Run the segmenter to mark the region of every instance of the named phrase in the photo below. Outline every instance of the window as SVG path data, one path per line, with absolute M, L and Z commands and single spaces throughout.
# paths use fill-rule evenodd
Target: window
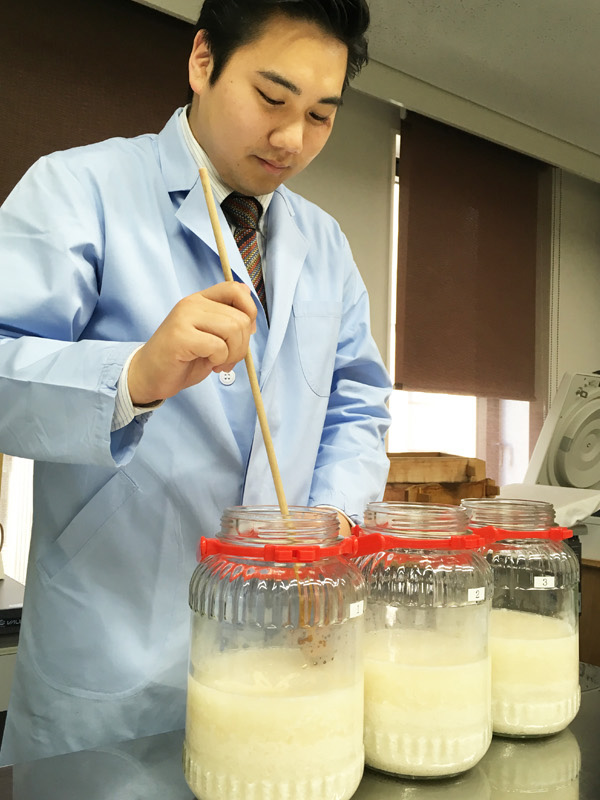
M 390 400 L 392 423 L 388 436 L 388 452 L 446 452 L 461 456 L 481 458 L 486 461 L 486 474 L 499 485 L 521 482 L 527 468 L 530 452 L 530 405 L 528 401 L 395 389 Z M 392 260 L 391 325 L 389 334 L 390 370 L 393 378 L 396 364 L 397 318 L 396 299 L 397 293 L 398 255 L 397 249 Z M 393 212 L 394 241 L 398 242 L 400 210 L 400 192 L 399 169 L 396 169 Z M 400 135 L 395 146 L 398 165 L 400 156 Z

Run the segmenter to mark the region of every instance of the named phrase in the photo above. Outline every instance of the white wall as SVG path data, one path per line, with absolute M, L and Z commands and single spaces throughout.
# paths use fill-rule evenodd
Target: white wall
M 549 393 L 553 396 L 564 372 L 592 372 L 600 369 L 600 184 L 585 179 L 566 172 L 558 171 L 555 177 L 553 279 L 551 294 L 550 377 Z
M 5 574 L 25 584 L 32 520 L 32 493 L 33 461 L 4 455 L 2 462 L 2 474 L 0 478 L 1 489 L 0 496 L 0 522 L 4 529 L 5 539 L 1 554 Z
M 395 135 L 399 129 L 399 109 L 393 105 L 349 89 L 344 96 L 344 103 L 337 116 L 332 134 L 324 150 L 306 169 L 287 184 L 292 189 L 318 205 L 337 219 L 348 239 L 370 297 L 372 333 L 383 357 L 387 361 L 389 321 L 389 291 L 391 252 L 392 195 L 395 155 Z

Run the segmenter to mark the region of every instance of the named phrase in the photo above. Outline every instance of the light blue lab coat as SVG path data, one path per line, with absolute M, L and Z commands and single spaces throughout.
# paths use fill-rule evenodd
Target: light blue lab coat
M 183 139 L 176 113 L 159 135 L 117 139 L 44 157 L 32 167 L 4 204 L 0 217 L 0 452 L 35 459 L 33 532 L 17 667 L 2 752 L 4 764 L 183 727 L 189 628 L 187 593 L 199 537 L 216 534 L 222 510 L 231 505 L 278 503 L 243 361 L 235 367 L 235 383 L 223 386 L 217 374 L 167 400 L 163 406 L 110 435 L 118 376 L 131 351 L 146 341 L 180 298 L 224 280 L 197 170 Z M 258 300 L 258 328 L 251 345 L 288 504 L 332 504 L 359 518 L 367 502 L 381 497 L 389 467 L 382 441 L 390 420 L 386 405 L 390 381 L 370 334 L 367 293 L 344 237 L 334 219 L 282 186 L 275 193 L 267 215 L 267 288 L 270 328 Z M 251 285 L 229 229 L 219 211 L 235 279 Z

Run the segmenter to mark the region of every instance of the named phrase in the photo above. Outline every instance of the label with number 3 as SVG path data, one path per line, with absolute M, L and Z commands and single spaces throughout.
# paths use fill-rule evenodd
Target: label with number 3
M 555 588 L 555 576 L 534 576 L 534 588 L 541 589 L 551 588 Z

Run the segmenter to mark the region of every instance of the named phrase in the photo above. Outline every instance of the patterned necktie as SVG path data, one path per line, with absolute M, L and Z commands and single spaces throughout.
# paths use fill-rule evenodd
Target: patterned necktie
M 261 258 L 258 246 L 257 235 L 258 224 L 263 210 L 260 202 L 253 197 L 232 193 L 221 204 L 226 217 L 234 226 L 234 237 L 254 287 L 267 314 L 266 296 L 261 263 Z

